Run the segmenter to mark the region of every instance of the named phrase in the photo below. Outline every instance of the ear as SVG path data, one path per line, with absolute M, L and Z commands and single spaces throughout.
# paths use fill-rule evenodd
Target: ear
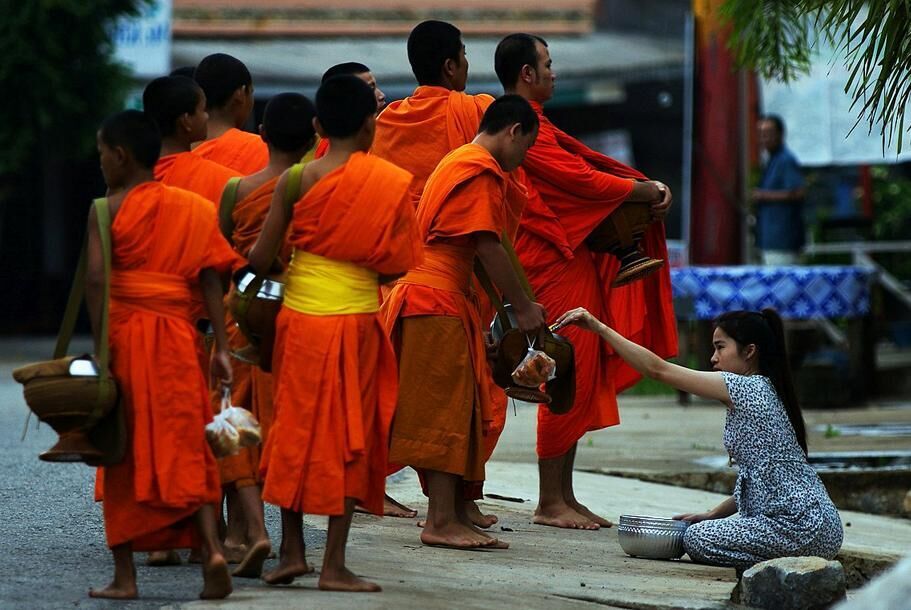
M 509 133 L 510 137 L 513 141 L 522 135 L 521 128 L 521 123 L 514 123 L 509 129 Z
M 117 165 L 123 166 L 127 164 L 130 157 L 130 154 L 124 146 L 116 146 L 111 149 L 113 158 Z
M 524 64 L 521 69 L 519 76 L 520 80 L 529 84 L 533 83 L 535 80 L 535 68 L 528 64 Z
M 242 85 L 233 92 L 231 102 L 238 105 L 245 105 L 248 94 L 248 90 L 246 85 Z
M 325 132 L 321 124 L 315 116 L 312 120 L 312 124 L 317 134 L 323 139 L 327 139 L 328 137 Z
M 744 360 L 751 360 L 755 358 L 757 354 L 757 348 L 755 344 L 749 344 L 743 349 Z
M 457 64 L 451 57 L 445 60 L 443 67 L 443 72 L 445 76 L 450 77 L 454 76 L 457 71 Z
M 261 137 L 265 137 L 265 132 L 263 124 L 259 124 L 258 128 L 257 130 Z

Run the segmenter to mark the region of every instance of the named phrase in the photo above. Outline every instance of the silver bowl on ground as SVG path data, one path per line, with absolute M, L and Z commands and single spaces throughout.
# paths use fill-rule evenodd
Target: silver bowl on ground
M 634 557 L 654 559 L 679 559 L 684 553 L 683 540 L 685 532 L 689 524 L 684 521 L 647 516 L 629 515 L 621 515 L 618 528 L 618 537 L 620 545 L 627 554 Z

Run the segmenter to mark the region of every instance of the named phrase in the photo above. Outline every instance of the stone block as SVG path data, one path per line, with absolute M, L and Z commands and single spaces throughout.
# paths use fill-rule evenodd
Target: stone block
M 771 610 L 821 610 L 844 598 L 846 590 L 845 577 L 842 565 L 836 561 L 829 561 L 819 557 L 785 557 L 759 563 L 744 572 L 740 583 L 741 589 L 740 604 Z

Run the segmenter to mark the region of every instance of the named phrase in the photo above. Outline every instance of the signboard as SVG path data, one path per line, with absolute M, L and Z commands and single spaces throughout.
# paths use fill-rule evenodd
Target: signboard
M 172 0 L 154 0 L 142 8 L 139 16 L 121 19 L 114 24 L 113 37 L 115 48 L 115 59 L 128 67 L 136 78 L 145 79 L 166 75 L 170 72 Z

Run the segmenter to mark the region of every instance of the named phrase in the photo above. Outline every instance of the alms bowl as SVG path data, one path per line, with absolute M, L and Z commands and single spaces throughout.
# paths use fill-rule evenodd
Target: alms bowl
M 634 557 L 654 559 L 679 559 L 684 554 L 683 539 L 688 523 L 684 521 L 647 516 L 631 515 L 621 515 L 618 527 L 618 537 L 620 545 L 627 554 Z

